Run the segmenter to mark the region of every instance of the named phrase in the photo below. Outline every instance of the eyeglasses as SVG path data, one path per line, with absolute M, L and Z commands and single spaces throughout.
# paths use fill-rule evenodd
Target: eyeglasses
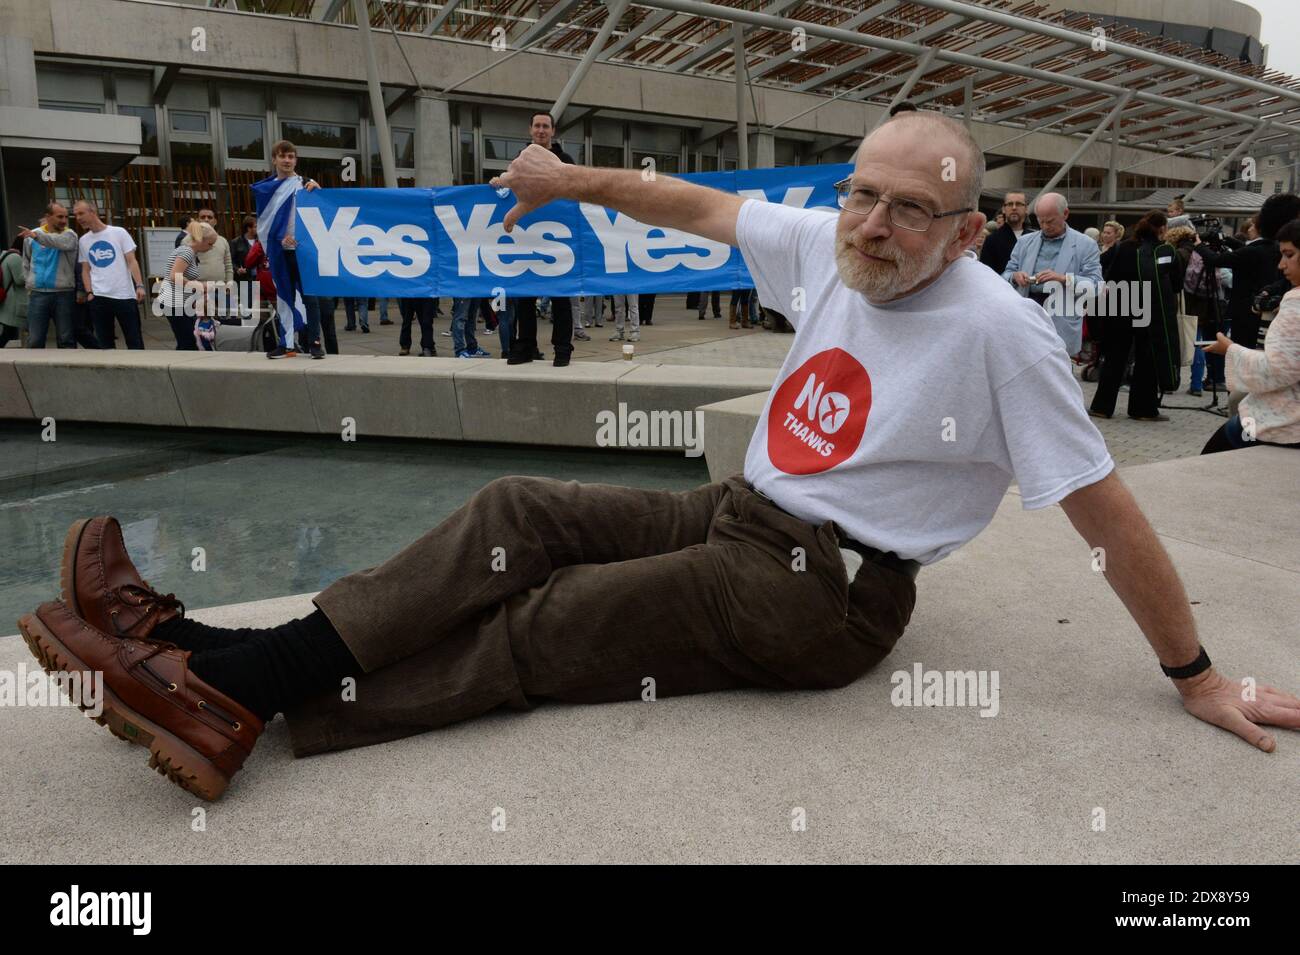
M 886 197 L 874 190 L 864 187 L 853 188 L 849 178 L 835 184 L 837 203 L 841 209 L 857 215 L 868 216 L 881 200 L 886 203 L 890 220 L 897 227 L 910 231 L 923 232 L 928 230 L 934 220 L 973 211 L 970 207 L 943 212 L 935 212 L 915 200 Z
M 1021 201 L 1004 201 L 1004 207 L 1027 207 L 1027 202 Z

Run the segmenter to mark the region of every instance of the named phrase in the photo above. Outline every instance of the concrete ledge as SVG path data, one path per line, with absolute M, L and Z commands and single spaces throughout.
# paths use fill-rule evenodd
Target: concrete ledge
M 194 427 L 316 433 L 321 430 L 308 391 L 306 373 L 310 359 L 268 360 L 264 354 L 219 353 L 200 353 L 201 360 L 173 365 L 171 375 L 186 427 Z
M 449 358 L 422 358 L 375 356 L 332 356 L 326 360 L 312 362 L 305 374 L 309 397 L 321 433 L 340 433 L 344 416 L 355 419 L 357 437 L 376 436 L 452 440 L 463 438 L 453 374 L 465 361 Z
M 478 362 L 454 376 L 464 440 L 596 448 L 596 413 L 617 408 L 616 381 L 635 367 L 628 362 L 575 363 L 563 369 L 555 369 L 549 361 L 510 366 L 499 360 Z M 555 386 L 560 379 L 566 384 L 562 389 Z
M 710 479 L 716 482 L 743 472 L 746 453 L 760 415 L 768 397 L 767 391 L 701 406 L 705 435 L 705 453 Z
M 0 349 L 0 385 L 11 383 L 0 396 L 0 417 L 30 420 L 50 415 L 58 419 L 180 427 L 338 434 L 343 417 L 355 418 L 358 435 L 596 448 L 599 412 L 618 413 L 620 402 L 631 411 L 689 413 L 700 407 L 771 388 L 774 369 L 665 365 L 649 362 L 577 362 L 558 370 L 547 361 L 511 366 L 502 361 L 352 355 L 268 361 L 262 353 Z M 719 418 L 719 442 L 742 456 L 746 442 Z M 670 447 L 681 447 L 680 432 L 673 432 Z
M 172 382 L 171 370 L 201 357 L 196 353 L 171 354 L 145 351 L 114 350 L 44 349 L 14 357 L 7 366 L 15 371 L 25 393 L 31 416 L 38 419 L 48 416 L 61 420 L 170 426 L 186 425 Z
M 777 369 L 716 367 L 703 368 L 683 365 L 634 365 L 632 370 L 618 379 L 616 387 L 618 403 L 627 405 L 629 413 L 636 410 L 649 412 L 699 409 L 704 406 L 760 391 L 765 395 L 774 382 Z M 706 447 L 711 443 L 707 425 L 703 424 Z
M 38 417 L 33 410 L 15 366 L 12 362 L 2 362 L 0 366 L 0 418 L 32 419 Z M 9 349 L 0 349 L 1 354 Z

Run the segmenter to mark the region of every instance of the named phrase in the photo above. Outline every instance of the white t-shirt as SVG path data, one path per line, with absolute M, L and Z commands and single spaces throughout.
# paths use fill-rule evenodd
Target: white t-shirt
M 135 284 L 126 262 L 126 255 L 136 249 L 136 245 L 128 232 L 120 227 L 109 225 L 97 232 L 89 231 L 79 238 L 79 258 L 89 262 L 93 294 L 100 297 L 132 300 L 136 298 Z
M 763 302 L 788 316 L 797 332 L 749 446 L 744 469 L 746 480 L 790 513 L 815 524 L 833 519 L 850 538 L 925 564 L 937 561 L 971 539 L 987 525 L 1014 477 L 1026 509 L 1045 507 L 1109 474 L 1114 465 L 1103 440 L 1088 415 L 1063 345 L 1046 313 L 981 263 L 961 255 L 929 286 L 886 305 L 875 305 L 840 281 L 835 262 L 835 214 L 750 200 L 742 207 L 737 225 L 738 243 Z

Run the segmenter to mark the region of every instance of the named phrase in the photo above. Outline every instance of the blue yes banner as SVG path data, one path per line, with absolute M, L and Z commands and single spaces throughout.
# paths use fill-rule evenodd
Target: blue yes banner
M 352 297 L 489 297 L 504 291 L 505 297 L 643 293 L 745 288 L 753 285 L 739 250 L 695 235 L 646 225 L 601 206 L 556 200 L 523 218 L 507 235 L 502 220 L 515 201 L 511 192 L 484 186 L 395 189 L 328 189 L 297 193 L 297 258 L 307 294 Z M 677 178 L 745 196 L 803 208 L 836 209 L 833 183 L 850 175 L 853 167 L 847 164 L 683 175 Z

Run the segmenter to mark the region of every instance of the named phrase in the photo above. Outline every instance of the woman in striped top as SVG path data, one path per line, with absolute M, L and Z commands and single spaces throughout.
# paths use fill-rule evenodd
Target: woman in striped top
M 186 236 L 173 253 L 156 304 L 157 313 L 167 317 L 177 343 L 177 350 L 198 350 L 194 330 L 195 308 L 186 308 L 187 289 L 189 295 L 202 294 L 202 284 L 197 282 L 199 271 L 197 255 L 210 249 L 215 245 L 218 236 L 214 228 L 208 223 L 192 220 L 186 227 Z

